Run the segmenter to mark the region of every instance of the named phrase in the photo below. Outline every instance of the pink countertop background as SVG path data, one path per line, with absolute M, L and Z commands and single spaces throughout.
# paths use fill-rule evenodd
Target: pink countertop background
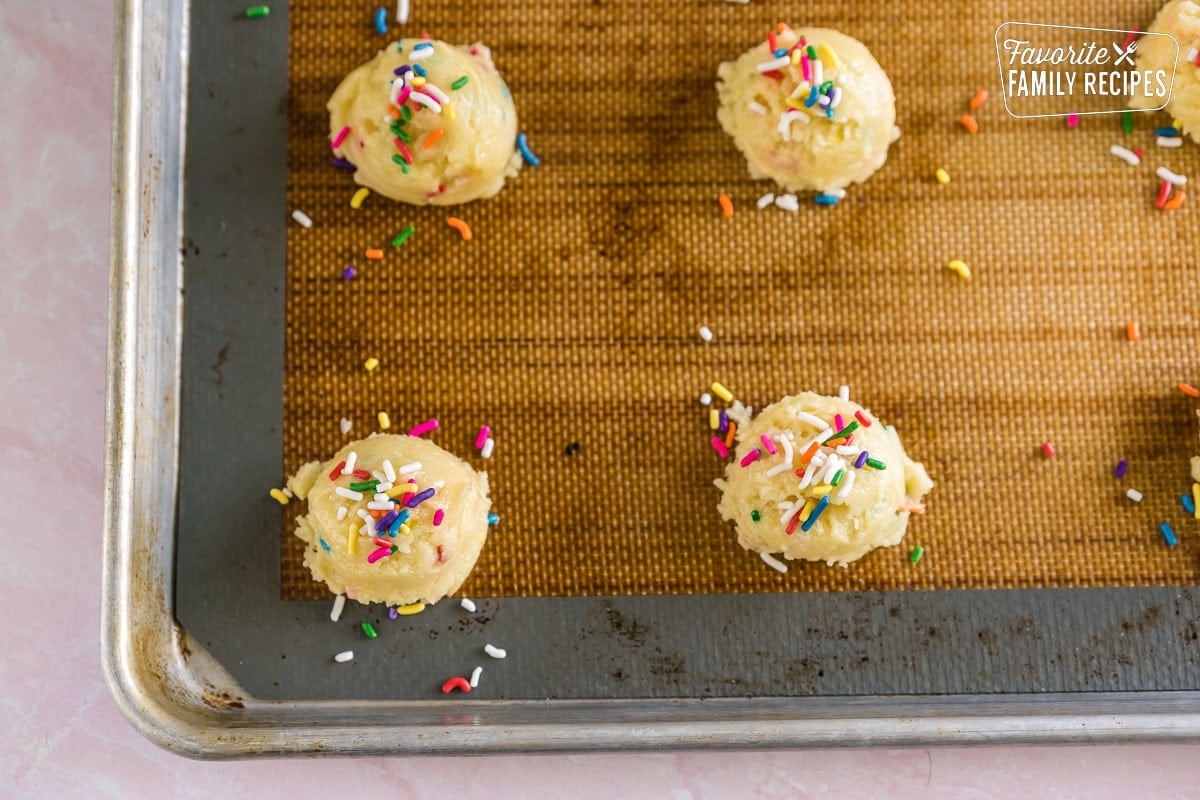
M 198 763 L 163 752 L 140 737 L 119 714 L 103 683 L 98 645 L 101 550 L 102 469 L 108 243 L 112 11 L 108 0 L 6 0 L 0 7 L 0 109 L 0 322 L 0 480 L 7 505 L 0 526 L 5 557 L 0 567 L 4 653 L 0 658 L 0 797 L 94 798 L 384 796 L 399 800 L 411 798 L 664 798 L 678 800 L 709 798 L 926 797 L 1200 798 L 1200 745 L 544 756 L 473 758 L 389 758 Z M 69 503 L 46 503 L 69 492 Z

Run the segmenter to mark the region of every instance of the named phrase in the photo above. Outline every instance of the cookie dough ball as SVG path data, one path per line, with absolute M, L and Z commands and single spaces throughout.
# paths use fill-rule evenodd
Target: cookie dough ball
M 724 519 L 734 521 L 741 546 L 761 553 L 781 553 L 786 559 L 818 561 L 845 566 L 876 548 L 898 544 L 905 534 L 910 513 L 924 511 L 920 500 L 933 486 L 923 466 L 907 457 L 895 430 L 855 403 L 807 392 L 778 401 L 750 420 L 744 410 L 731 409 L 731 417 L 739 416 L 737 453 L 727 467 L 724 479 L 715 481 L 723 494 L 718 508 Z M 846 430 L 848 441 L 839 445 L 833 434 Z M 742 467 L 742 462 L 756 449 L 760 455 Z M 761 437 L 766 437 L 776 451 L 773 455 Z
M 864 181 L 884 164 L 889 145 L 900 136 L 895 121 L 895 100 L 890 80 L 867 48 L 860 42 L 835 30 L 816 28 L 795 31 L 783 25 L 773 44 L 765 41 L 719 69 L 719 122 L 746 158 L 753 179 L 769 178 L 789 191 L 815 190 L 824 193 Z
M 316 580 L 324 581 L 331 590 L 363 603 L 380 602 L 391 605 L 430 604 L 456 591 L 470 574 L 487 537 L 489 505 L 487 473 L 476 473 L 468 464 L 428 440 L 402 435 L 377 435 L 348 445 L 326 463 L 306 463 L 287 483 L 296 496 L 308 501 L 308 514 L 299 518 L 296 535 L 307 543 L 304 562 Z M 352 468 L 358 475 L 341 473 Z
M 1200 47 L 1200 6 L 1192 0 L 1175 0 L 1162 7 L 1147 32 L 1168 34 L 1174 37 L 1178 44 L 1163 36 L 1143 36 L 1137 42 L 1137 48 L 1134 54 L 1137 70 L 1163 70 L 1168 77 L 1175 71 L 1175 75 L 1166 109 L 1183 127 L 1183 133 L 1191 136 L 1194 141 L 1200 142 L 1200 70 L 1184 61 L 1189 50 L 1194 47 Z M 1129 101 L 1132 108 L 1149 109 L 1161 106 L 1164 98 L 1139 92 Z
M 412 204 L 452 205 L 494 196 L 519 168 L 521 159 L 516 150 L 517 118 L 510 92 L 492 63 L 490 51 L 482 45 L 456 47 L 437 40 L 404 39 L 385 48 L 374 59 L 351 72 L 337 88 L 329 102 L 331 141 L 336 155 L 354 164 L 356 182 L 394 200 Z

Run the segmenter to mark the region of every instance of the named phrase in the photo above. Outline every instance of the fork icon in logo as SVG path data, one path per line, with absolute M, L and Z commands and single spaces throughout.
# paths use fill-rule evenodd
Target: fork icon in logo
M 1115 43 L 1110 44 L 1117 55 L 1117 58 L 1113 65 L 1114 67 L 1119 66 L 1124 62 L 1128 62 L 1131 66 L 1135 66 L 1130 55 L 1137 49 L 1137 42 L 1135 41 L 1129 44 L 1127 48 L 1123 49 Z

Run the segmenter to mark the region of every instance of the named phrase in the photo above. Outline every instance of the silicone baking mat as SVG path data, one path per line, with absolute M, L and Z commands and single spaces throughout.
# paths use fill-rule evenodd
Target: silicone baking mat
M 352 437 L 366 436 L 383 410 L 399 430 L 432 416 L 442 421 L 434 440 L 488 471 L 500 519 L 464 592 L 482 596 L 612 595 L 856 590 L 1167 585 L 1200 582 L 1195 524 L 1179 508 L 1196 439 L 1195 402 L 1173 387 L 1198 378 L 1194 207 L 1167 214 L 1154 208 L 1156 165 L 1195 175 L 1195 147 L 1157 151 L 1152 128 L 1170 122 L 1163 114 L 1138 115 L 1128 136 L 1115 116 L 1088 117 L 1072 130 L 1061 119 L 1011 120 L 1000 102 L 993 33 L 1010 19 L 1128 28 L 1152 19 L 1150 3 L 1096 3 L 1083 21 L 1070 3 L 907 4 L 639 2 L 458 3 L 420 0 L 411 23 L 381 38 L 360 3 L 291 3 L 288 203 L 316 221 L 288 231 L 284 468 L 328 457 L 346 442 L 337 420 L 353 419 Z M 899 430 L 912 457 L 924 462 L 937 485 L 902 546 L 874 552 L 847 569 L 800 563 L 781 576 L 741 549 L 715 510 L 721 463 L 708 444 L 707 412 L 696 399 L 715 379 L 755 408 L 805 388 L 832 393 L 840 386 Z M 526 168 L 494 199 L 451 209 L 407 207 L 374 195 L 352 210 L 353 180 L 331 166 L 325 103 L 342 76 L 394 39 L 423 32 L 454 42 L 491 45 L 541 167 Z M 865 41 L 893 80 L 902 135 L 882 170 L 835 207 L 756 211 L 754 200 L 774 186 L 749 180 L 743 160 L 715 121 L 717 65 L 756 44 L 776 21 L 839 28 Z M 301 542 L 288 534 L 281 555 L 283 597 L 314 600 L 327 594 L 303 569 Z M 973 137 L 955 122 L 980 86 L 992 92 Z M 481 461 L 470 444 L 485 422 L 495 430 L 496 456 Z M 1136 169 L 1108 155 L 1111 144 L 1145 148 L 1150 156 Z M 466 243 L 444 221 L 452 215 L 469 221 L 476 238 Z M 974 276 L 965 282 L 944 267 L 952 257 L 969 262 Z M 1163 520 L 1175 526 L 1180 546 L 1168 549 L 1157 530 Z M 734 199 L 736 215 L 723 219 L 716 200 L 722 191 Z M 417 232 L 398 250 L 388 242 L 410 223 Z M 382 263 L 363 260 L 368 246 L 388 251 Z M 1126 479 L 1111 475 L 1118 459 L 1130 461 Z M 1140 323 L 1141 340 L 1125 340 L 1129 321 Z M 932 178 L 939 166 L 953 175 L 944 187 Z M 701 324 L 716 332 L 707 345 L 695 333 Z M 1124 498 L 1127 487 L 1145 493 L 1140 505 Z M 353 282 L 340 278 L 348 263 L 360 270 Z M 916 545 L 926 548 L 919 565 L 908 560 Z

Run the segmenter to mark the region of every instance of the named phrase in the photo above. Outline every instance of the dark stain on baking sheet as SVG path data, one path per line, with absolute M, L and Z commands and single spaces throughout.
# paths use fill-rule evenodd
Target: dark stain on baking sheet
M 928 254 L 931 271 L 914 276 L 924 308 L 953 308 L 955 320 L 927 330 L 942 357 L 914 372 L 911 397 L 865 360 L 844 359 L 864 380 L 850 381 L 895 418 L 941 484 L 911 536 L 928 547 L 921 565 L 895 565 L 896 591 L 853 590 L 860 572 L 802 565 L 785 579 L 763 569 L 752 592 L 663 594 L 664 584 L 645 580 L 631 596 L 478 597 L 474 614 L 449 599 L 416 616 L 389 620 L 381 610 L 350 603 L 338 623 L 329 621 L 330 600 L 284 601 L 278 554 L 291 537 L 266 490 L 284 477 L 283 376 L 298 354 L 285 351 L 285 269 L 288 7 L 276 5 L 264 25 L 235 20 L 212 4 L 192 4 L 193 27 L 206 44 L 191 51 L 188 111 L 184 326 L 175 612 L 190 636 L 184 658 L 215 657 L 240 690 L 213 689 L 207 702 L 227 709 L 250 699 L 431 698 L 445 678 L 485 670 L 472 699 L 1035 693 L 1200 689 L 1200 593 L 1190 585 L 1116 588 L 1135 579 L 1179 585 L 1194 577 L 1194 530 L 1175 552 L 1162 552 L 1144 510 L 1121 504 L 1117 483 L 1106 495 L 1078 495 L 1062 482 L 1110 465 L 1061 446 L 1059 463 L 1031 462 L 1025 446 L 997 459 L 1061 487 L 1058 506 L 1039 516 L 1022 507 L 1022 494 L 979 483 L 979 463 L 950 457 L 944 420 L 953 416 L 997 449 L 1016 425 L 1039 433 L 1050 416 L 1014 408 L 1002 436 L 989 430 L 984 408 L 1000 396 L 1009 404 L 1017 377 L 1034 359 L 1059 358 L 1058 374 L 1116 338 L 1114 311 L 1061 320 L 1083 337 L 1074 345 L 1054 344 L 1055 325 L 1008 333 L 1023 358 L 986 348 L 975 372 L 954 372 L 970 303 L 997 310 L 1013 300 L 1024 266 L 995 248 L 979 263 L 978 282 L 944 288 L 937 267 L 949 249 L 971 245 L 965 234 L 920 246 L 901 238 L 889 248 Z M 771 332 L 783 356 L 755 349 L 759 333 L 733 304 L 757 300 L 773 315 L 777 295 L 803 290 L 824 297 L 846 280 L 790 261 L 749 268 L 759 287 L 713 270 L 728 252 L 714 249 L 695 265 L 674 249 L 693 238 L 716 242 L 701 215 L 715 212 L 716 182 L 746 190 L 735 153 L 707 163 L 685 210 L 692 233 L 665 228 L 661 200 L 628 196 L 645 176 L 644 162 L 599 204 L 583 206 L 596 225 L 493 278 L 546 303 L 537 269 L 603 256 L 607 277 L 622 287 L 605 310 L 623 349 L 612 365 L 646 367 L 656 350 L 677 352 L 681 366 L 612 400 L 600 390 L 585 403 L 553 403 L 535 394 L 511 410 L 513 426 L 495 466 L 502 525 L 492 533 L 496 552 L 526 524 L 548 535 L 576 535 L 603 523 L 596 514 L 566 510 L 553 525 L 539 523 L 517 489 L 523 478 L 571 475 L 570 485 L 593 501 L 596 478 L 627 475 L 611 437 L 573 421 L 572 415 L 625 414 L 617 439 L 636 448 L 656 439 L 645 414 L 694 435 L 694 398 L 717 369 L 756 401 L 795 387 L 798 337 Z M 1193 330 L 1177 317 L 1180 302 L 1194 308 L 1194 268 L 1165 266 L 1169 296 L 1113 265 L 1110 258 L 1150 264 L 1152 242 L 1050 272 L 1044 292 L 1064 303 L 1083 280 L 1164 328 L 1147 342 L 1161 366 L 1151 375 L 1133 368 L 1133 352 L 1122 345 L 1121 367 L 1099 365 L 1084 390 L 1067 398 L 1062 419 L 1104 420 L 1112 458 L 1130 456 L 1164 497 L 1187 465 L 1174 440 L 1192 435 L 1190 407 L 1160 387 L 1176 373 L 1179 339 Z M 952 137 L 956 103 L 993 73 L 972 73 L 966 57 L 955 60 L 954 89 L 905 105 L 907 130 L 889 170 L 915 172 L 956 158 L 956 190 L 977 198 L 1005 196 L 978 150 L 1013 147 L 998 117 L 977 141 Z M 538 124 L 553 78 L 536 79 L 504 53 L 546 161 L 493 203 L 470 207 L 495 225 L 511 203 L 581 166 L 586 138 L 569 115 L 561 125 Z M 694 505 L 688 528 L 708 550 L 736 548 L 728 531 L 711 518 L 714 496 L 707 483 L 718 467 L 702 443 L 680 445 L 690 476 L 659 474 L 638 502 L 682 490 Z M 882 19 L 885 10 L 834 11 L 819 4 L 805 9 L 823 23 L 851 13 L 890 69 L 898 59 L 896 41 L 944 34 L 966 11 L 913 9 L 904 19 Z M 695 8 L 706 59 L 750 44 L 785 7 L 715 3 Z M 1033 588 L 976 590 L 952 530 L 980 524 L 981 505 L 1002 501 L 1012 514 L 1004 526 L 984 526 L 996 582 Z M 658 283 L 678 301 L 722 313 L 720 349 L 701 350 L 691 313 L 669 332 L 636 301 L 636 293 Z M 310 389 L 311 457 L 331 449 L 348 397 L 328 386 Z M 907 206 L 932 188 L 916 183 L 895 188 L 885 179 L 852 195 L 863 205 L 834 211 L 878 214 L 890 190 Z M 1127 178 L 1073 171 L 1070 179 L 1089 203 L 1123 202 Z M 854 252 L 836 233 L 853 222 L 853 238 L 874 235 L 862 217 L 816 217 L 815 241 L 843 256 Z M 455 39 L 490 33 L 429 2 L 420 21 Z M 918 344 L 901 328 L 877 327 L 868 314 L 841 334 L 855 341 L 892 336 L 900 348 Z M 516 7 L 526 20 L 579 10 L 569 2 L 480 8 L 489 18 Z M 567 376 L 579 371 L 543 342 L 519 353 Z M 577 20 L 596 37 L 622 26 L 599 7 Z M 1105 522 L 1103 550 L 1087 550 L 1078 514 Z M 832 388 L 843 378 L 826 362 L 813 362 L 802 377 Z M 1072 559 L 1078 586 L 1052 588 L 1055 558 Z M 682 115 L 712 99 L 707 79 L 687 85 L 698 99 L 668 106 Z M 948 34 L 950 45 L 987 49 L 991 33 Z M 1022 184 L 1020 201 L 1048 213 L 1039 186 Z M 1011 565 L 1038 547 L 1043 567 L 1026 573 Z M 924 124 L 942 127 L 939 150 L 916 130 Z M 459 408 L 446 424 L 461 433 L 473 409 Z M 1171 229 L 1178 249 L 1193 240 L 1195 226 Z M 708 119 L 681 146 L 713 139 Z M 430 342 L 434 357 L 453 360 L 453 343 Z M 366 23 L 341 5 L 340 29 Z M 332 189 L 341 204 L 351 190 L 343 175 Z M 487 642 L 508 650 L 502 661 L 483 654 Z M 875 259 L 867 267 L 885 276 L 897 265 Z M 1025 232 L 1043 240 L 1051 233 L 1040 221 Z M 1020 214 L 1019 202 L 979 212 Z M 359 625 L 371 620 L 380 636 L 369 641 Z M 349 648 L 355 660 L 337 665 L 332 655 Z M 975 214 L 947 208 L 963 226 Z M 551 58 L 531 44 L 529 58 Z

